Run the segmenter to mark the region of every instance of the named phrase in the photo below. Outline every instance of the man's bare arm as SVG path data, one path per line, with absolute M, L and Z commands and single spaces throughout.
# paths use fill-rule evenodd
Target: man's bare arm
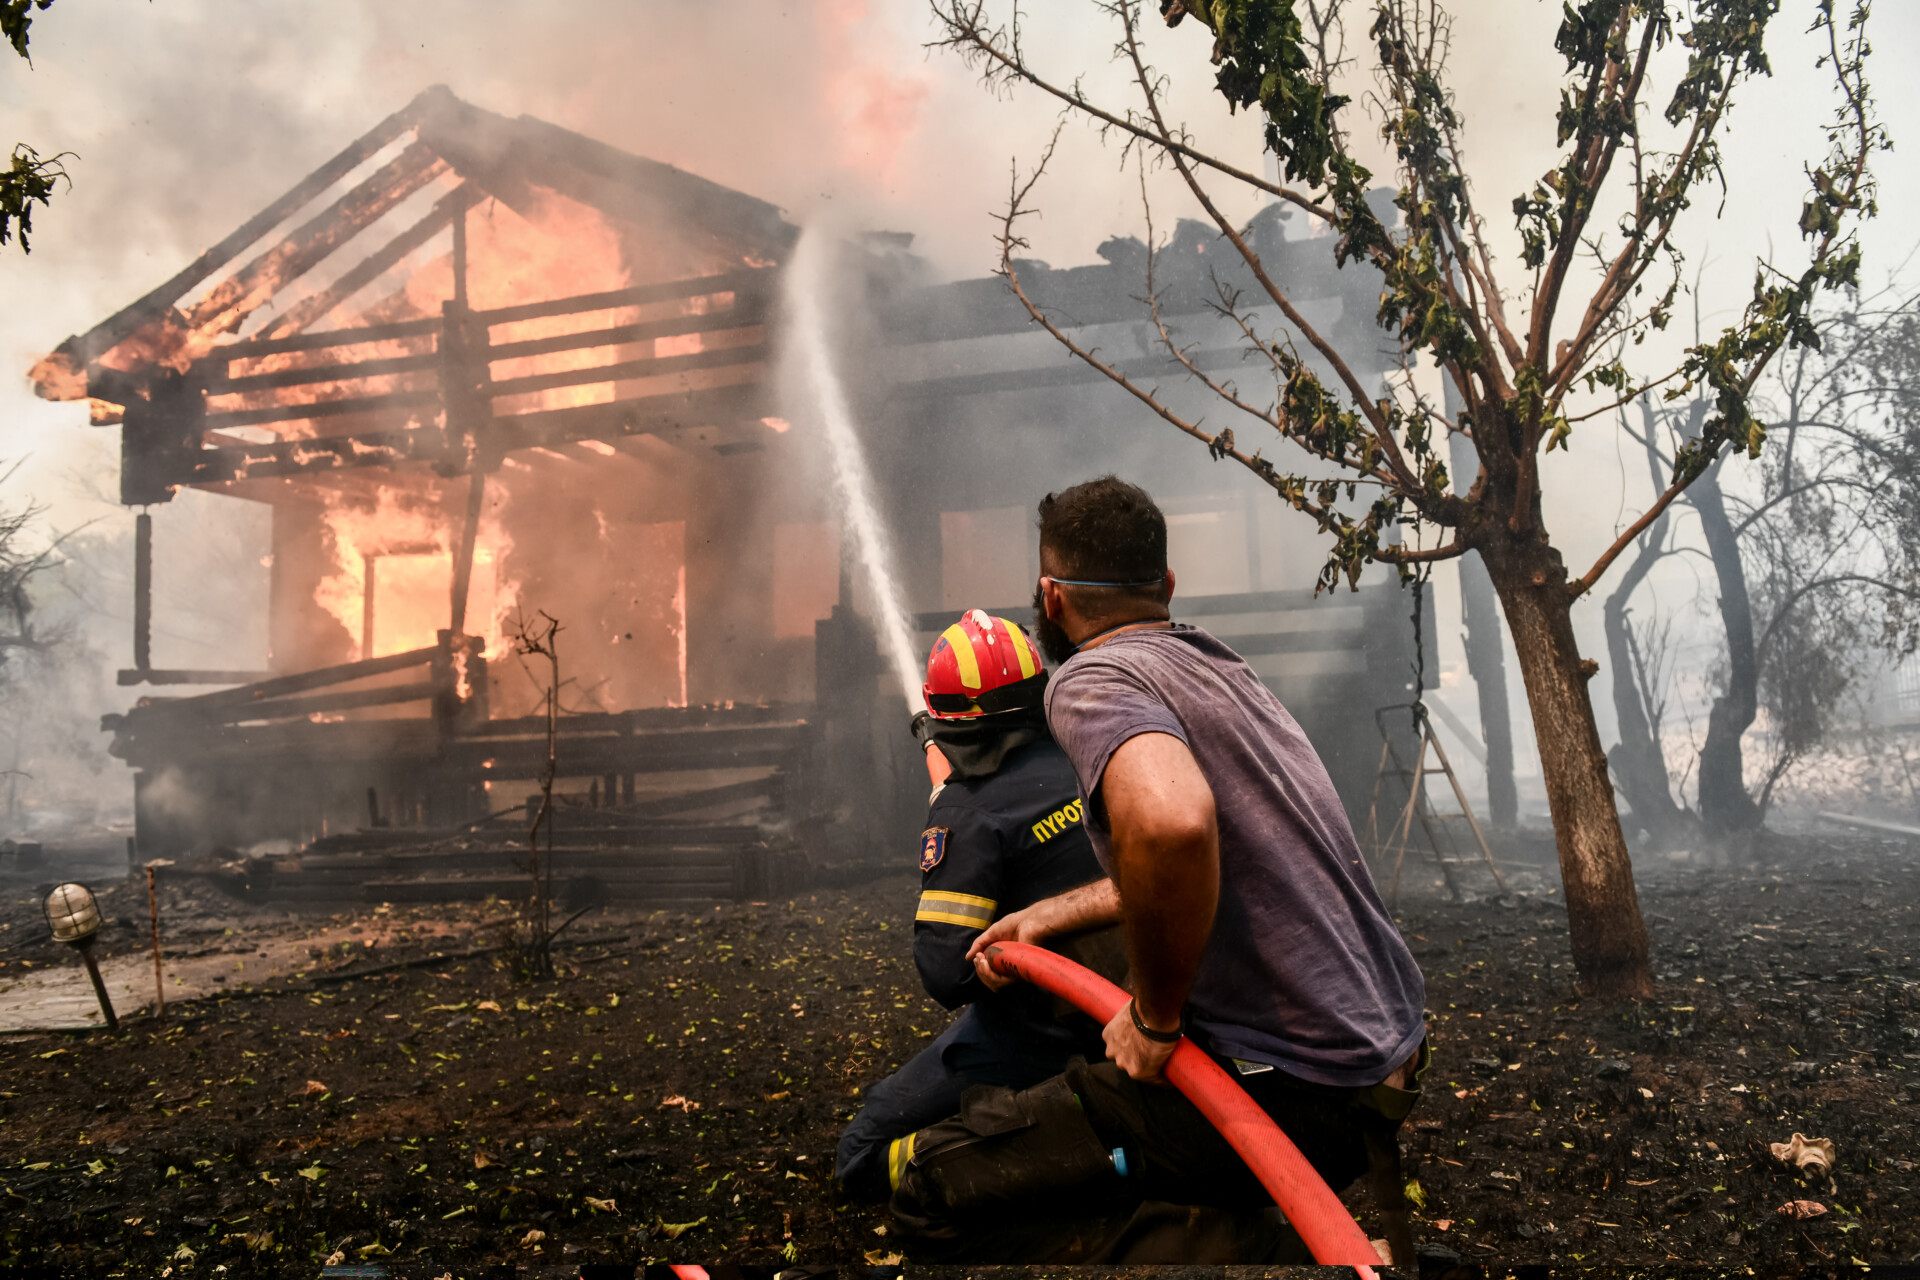
M 1213 792 L 1185 743 L 1168 734 L 1148 733 L 1132 737 L 1115 752 L 1105 769 L 1100 788 L 1112 836 L 1115 870 L 1138 1013 L 1150 1029 L 1176 1031 L 1213 922 L 1219 893 L 1219 839 Z M 1125 1010 L 1107 1028 L 1108 1055 L 1136 1079 L 1157 1079 L 1172 1046 L 1156 1044 L 1138 1033 Z
M 1038 943 L 1047 938 L 1109 926 L 1120 921 L 1120 899 L 1112 880 L 1102 878 L 997 919 L 975 939 L 967 953 L 983 983 L 993 990 L 1000 990 L 1015 980 L 993 972 L 985 956 L 986 948 L 996 942 L 1011 941 Z

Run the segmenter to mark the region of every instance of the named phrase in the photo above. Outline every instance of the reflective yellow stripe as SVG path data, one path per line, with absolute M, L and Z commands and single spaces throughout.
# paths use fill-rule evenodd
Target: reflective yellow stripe
M 995 900 L 981 896 L 965 894 L 955 892 L 927 890 L 921 896 L 921 903 L 938 902 L 959 906 L 981 908 L 990 914 L 997 905 Z
M 982 930 L 992 921 L 997 904 L 994 900 L 978 896 L 940 891 L 926 891 L 921 896 L 916 914 L 916 921 L 948 923 Z
M 974 929 L 984 929 L 989 922 L 990 918 L 981 918 L 947 912 L 922 909 L 915 915 L 916 922 L 943 923 L 952 924 Z
M 1033 653 L 1021 629 L 1010 621 L 1000 619 L 1009 636 L 1018 659 L 1022 679 L 1029 678 L 1035 674 L 1037 669 Z
M 961 625 L 956 623 L 943 632 L 943 637 L 954 652 L 962 685 L 969 690 L 980 690 L 982 683 L 978 662 L 971 639 Z
M 907 1165 L 911 1161 L 916 1134 L 910 1134 L 903 1138 L 893 1141 L 889 1147 L 888 1170 L 890 1189 L 897 1190 L 902 1176 Z

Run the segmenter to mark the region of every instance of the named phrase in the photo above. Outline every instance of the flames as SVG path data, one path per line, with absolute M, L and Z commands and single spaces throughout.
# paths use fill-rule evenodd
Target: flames
M 514 619 L 541 608 L 567 623 L 568 709 L 604 710 L 688 704 L 686 525 L 676 505 L 644 497 L 666 481 L 646 449 L 586 439 L 511 455 L 486 478 L 442 477 L 424 461 L 236 483 L 235 490 L 287 505 L 286 555 L 275 554 L 275 666 L 293 671 L 429 648 L 453 624 L 450 596 L 470 483 L 486 484 L 462 631 L 480 640 L 489 662 L 492 714 L 501 717 L 534 713 L 537 683 L 510 673 Z M 595 207 L 534 185 L 508 203 L 487 197 L 464 209 L 467 304 L 481 312 L 735 270 L 743 260 L 712 247 L 708 237 L 610 219 Z M 211 370 L 237 377 L 326 369 L 329 380 L 210 391 L 209 413 L 243 411 L 269 425 L 209 422 L 209 442 L 255 445 L 436 425 L 419 401 L 315 418 L 298 416 L 303 406 L 435 389 L 439 375 L 432 336 L 420 334 L 234 359 Z M 184 370 L 231 339 L 325 332 L 346 336 L 361 328 L 437 316 L 456 293 L 450 228 L 324 315 L 326 277 L 300 278 L 216 332 L 192 322 L 207 300 L 167 309 L 99 359 L 105 368 Z M 764 344 L 765 327 L 728 318 L 736 299 L 722 292 L 492 324 L 486 336 L 491 347 L 712 314 L 712 329 L 491 360 L 493 382 Z M 495 396 L 495 416 L 506 417 L 758 381 L 766 368 L 748 354 L 737 363 Z M 42 396 L 86 398 L 87 376 L 56 351 L 33 370 Z M 126 408 L 98 395 L 89 404 L 95 423 L 119 422 Z M 363 361 L 388 361 L 387 372 L 347 377 Z M 423 368 L 394 371 L 391 361 L 421 356 Z M 448 177 L 430 189 L 444 202 L 456 180 Z M 785 420 L 769 418 L 770 433 L 788 430 Z
M 353 661 L 433 646 L 438 631 L 449 628 L 454 557 L 459 545 L 463 484 L 430 486 L 378 485 L 371 494 L 323 489 L 321 522 L 332 568 L 314 590 L 314 600 L 353 638 Z M 516 604 L 515 586 L 502 575 L 502 566 L 513 545 L 502 518 L 507 503 L 497 499 L 482 510 L 463 631 L 483 639 L 486 654 L 502 652 L 506 643 L 505 625 Z
M 599 210 L 547 188 L 533 186 L 524 214 L 499 201 L 486 200 L 467 210 L 469 306 L 481 310 L 618 289 L 630 282 L 620 233 Z M 420 314 L 438 314 L 443 300 L 453 296 L 452 257 L 442 256 L 409 278 L 403 291 Z
M 388 476 L 369 494 L 323 489 L 323 524 L 333 567 L 314 589 L 314 600 L 354 638 L 355 658 L 366 659 L 431 645 L 450 621 L 454 555 L 458 555 L 465 481 L 445 484 L 422 472 Z M 597 209 L 538 188 L 528 218 L 493 200 L 467 210 L 469 306 L 481 310 L 620 288 L 629 282 L 619 235 Z M 514 542 L 506 526 L 507 491 L 498 476 L 492 477 L 474 552 L 464 631 L 483 639 L 485 653 L 498 656 L 507 647 L 506 624 L 517 606 L 518 590 L 503 571 Z M 431 261 L 381 304 L 356 319 L 365 324 L 438 313 L 455 288 L 451 253 Z M 493 327 L 491 341 L 501 343 L 620 323 L 615 311 L 591 314 L 540 319 Z M 585 368 L 601 354 L 590 349 L 495 363 L 495 378 Z M 550 389 L 530 396 L 543 409 L 610 401 L 611 384 Z M 368 395 L 399 388 L 403 378 L 366 379 L 336 394 Z M 405 354 L 402 341 L 356 349 L 356 355 Z M 263 367 L 294 367 L 303 357 L 297 353 L 256 362 Z

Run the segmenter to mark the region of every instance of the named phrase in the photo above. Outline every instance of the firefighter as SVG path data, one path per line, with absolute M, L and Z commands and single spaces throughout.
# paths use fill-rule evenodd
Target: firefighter
M 914 924 L 914 960 L 926 991 L 944 1007 L 964 1010 L 931 1045 L 867 1093 L 866 1104 L 839 1141 L 835 1174 L 849 1196 L 877 1200 L 889 1194 L 889 1162 L 899 1139 L 958 1110 L 964 1091 L 977 1084 L 1024 1088 L 1058 1074 L 1074 1056 L 1101 1055 L 1100 1030 L 1091 1020 L 1032 987 L 988 991 L 967 954 L 974 939 L 997 918 L 1103 877 L 1083 824 L 1075 772 L 1046 729 L 1043 696 L 1047 676 L 1039 652 L 1019 625 L 974 608 L 938 637 L 930 655 L 923 694 L 928 708 L 912 721 L 935 785 L 917 855 L 923 881 Z M 1112 971 L 1124 952 L 1116 931 L 1071 940 L 1076 960 Z

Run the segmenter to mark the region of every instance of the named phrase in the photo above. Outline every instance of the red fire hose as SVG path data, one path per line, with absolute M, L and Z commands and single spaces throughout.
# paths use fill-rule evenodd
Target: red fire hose
M 1364 1280 L 1375 1280 L 1372 1268 L 1381 1261 L 1368 1238 L 1336 1196 L 1289 1139 L 1212 1058 L 1189 1040 L 1181 1039 L 1165 1066 L 1165 1077 L 1199 1109 L 1248 1165 L 1319 1263 L 1354 1266 Z M 1102 1023 L 1110 1021 L 1126 1004 L 1128 997 L 1119 987 L 1060 955 L 1031 944 L 1003 941 L 987 948 L 988 959 L 997 972 L 1029 982 L 1067 1000 Z

